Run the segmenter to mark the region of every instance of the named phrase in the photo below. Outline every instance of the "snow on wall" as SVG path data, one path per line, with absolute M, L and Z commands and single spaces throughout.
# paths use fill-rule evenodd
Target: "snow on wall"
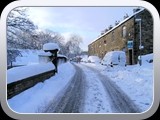
M 13 82 L 29 77 L 45 72 L 52 70 L 56 69 L 55 68 L 54 64 L 51 62 L 44 64 L 36 64 L 24 66 L 11 68 L 12 69 L 7 70 L 7 84 Z
M 37 55 L 42 56 L 50 56 L 53 55 L 49 52 L 46 52 L 42 51 Z

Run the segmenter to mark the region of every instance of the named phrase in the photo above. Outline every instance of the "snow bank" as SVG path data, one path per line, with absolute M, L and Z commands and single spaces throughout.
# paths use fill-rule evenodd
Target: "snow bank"
M 142 62 L 141 68 L 142 67 L 149 67 L 153 68 L 153 53 L 145 55 L 143 55 L 141 56 Z M 138 56 L 138 59 L 140 59 L 140 56 Z
M 100 58 L 97 56 L 89 56 L 88 59 L 88 61 L 95 63 L 100 63 Z

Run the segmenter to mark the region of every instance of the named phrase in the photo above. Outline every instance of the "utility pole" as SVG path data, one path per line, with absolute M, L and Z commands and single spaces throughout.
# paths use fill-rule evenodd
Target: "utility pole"
M 143 46 L 140 44 L 142 43 L 141 40 L 141 18 L 134 19 L 136 20 L 134 21 L 139 22 L 139 33 L 140 43 L 139 47 L 140 53 L 139 63 L 141 67 L 142 64 L 141 51 L 141 50 Z

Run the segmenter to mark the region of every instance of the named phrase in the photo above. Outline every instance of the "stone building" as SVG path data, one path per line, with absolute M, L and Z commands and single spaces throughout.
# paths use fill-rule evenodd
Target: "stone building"
M 116 21 L 114 27 L 110 26 L 109 27 L 108 29 L 105 29 L 97 39 L 88 45 L 88 56 L 95 55 L 102 59 L 107 52 L 116 50 L 120 50 L 125 51 L 126 55 L 126 60 L 128 65 L 132 65 L 137 64 L 139 55 L 143 55 L 151 53 L 153 53 L 153 20 L 152 16 L 149 11 L 145 9 L 136 8 L 134 9 L 133 10 L 133 15 L 131 16 L 127 16 L 129 15 L 124 16 L 124 20 L 120 22 Z M 140 42 L 143 47 L 142 49 L 139 49 L 140 44 Z M 141 21 L 136 21 L 136 19 L 141 19 Z M 141 38 L 141 43 L 140 41 Z

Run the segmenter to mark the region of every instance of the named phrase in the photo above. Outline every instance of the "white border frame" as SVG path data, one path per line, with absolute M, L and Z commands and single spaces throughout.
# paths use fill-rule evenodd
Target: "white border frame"
M 32 119 L 45 120 L 43 119 L 52 120 L 76 120 L 74 119 L 82 120 L 86 120 L 90 119 L 95 120 L 99 119 L 104 120 L 108 119 L 117 120 L 121 120 L 119 119 L 126 120 L 136 120 L 145 119 L 151 116 L 155 113 L 159 106 L 160 94 L 159 95 L 160 87 L 157 85 L 160 85 L 159 77 L 158 76 L 159 68 L 158 61 L 159 63 L 160 59 L 158 55 L 158 52 L 160 48 L 158 43 L 160 42 L 159 39 L 159 34 L 160 24 L 159 15 L 155 7 L 151 4 L 145 1 L 133 0 L 113 0 L 109 1 L 99 0 L 81 0 L 77 1 L 73 0 L 65 0 L 67 1 L 61 0 L 44 0 L 38 1 L 40 0 L 21 0 L 23 1 L 18 1 L 12 2 L 6 6 L 2 12 L 1 17 L 0 25 L 1 27 L 0 31 L 1 35 L 0 45 L 1 45 L 0 49 L 1 61 L 0 59 L 1 71 L 1 81 L 0 87 L 1 105 L 6 114 L 11 117 L 16 119 L 20 119 L 27 120 Z M 116 6 L 114 7 L 123 6 L 121 7 L 130 6 L 138 6 L 146 8 L 152 14 L 153 18 L 153 38 L 154 44 L 153 42 L 154 64 L 154 74 L 153 72 L 154 80 L 154 101 L 152 106 L 148 111 L 144 113 L 132 114 L 80 114 L 19 114 L 12 111 L 7 104 L 6 99 L 6 64 L 7 66 L 6 51 L 7 42 L 6 39 L 6 19 L 9 12 L 13 9 L 17 7 L 21 7 L 22 6 L 96 6 Z

